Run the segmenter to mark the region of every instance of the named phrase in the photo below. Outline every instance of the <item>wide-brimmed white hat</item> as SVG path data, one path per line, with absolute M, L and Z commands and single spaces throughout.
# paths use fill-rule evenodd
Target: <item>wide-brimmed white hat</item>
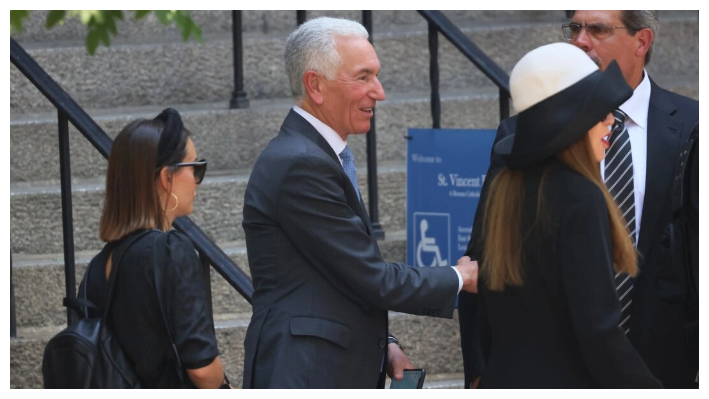
M 494 148 L 494 152 L 502 157 L 507 167 L 514 169 L 532 165 L 552 156 L 582 138 L 596 124 L 632 96 L 633 91 L 625 80 L 620 69 L 615 61 L 611 62 L 605 71 L 600 71 L 594 62 L 580 49 L 568 43 L 554 43 L 537 48 L 524 55 L 513 69 L 510 76 L 510 90 L 514 108 L 519 113 L 515 133 L 499 141 Z

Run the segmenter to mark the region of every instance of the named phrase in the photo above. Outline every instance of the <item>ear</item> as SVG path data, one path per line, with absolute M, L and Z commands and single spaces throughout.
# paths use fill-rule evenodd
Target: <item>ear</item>
M 654 39 L 654 35 L 652 31 L 648 28 L 644 28 L 636 32 L 636 44 L 637 42 L 636 56 L 644 59 L 652 44 Z
M 162 193 L 169 193 L 171 185 L 172 175 L 169 170 L 170 169 L 166 166 L 161 169 L 158 178 L 158 190 Z
M 324 101 L 323 88 L 323 77 L 313 70 L 309 70 L 304 73 L 303 78 L 303 83 L 308 96 L 314 103 L 318 105 L 322 105 Z

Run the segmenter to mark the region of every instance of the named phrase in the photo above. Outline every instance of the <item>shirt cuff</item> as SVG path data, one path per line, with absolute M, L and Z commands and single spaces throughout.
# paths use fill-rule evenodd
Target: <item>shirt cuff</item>
M 458 278 L 459 284 L 458 288 L 458 292 L 459 294 L 462 289 L 463 285 L 463 279 L 460 273 L 455 267 L 451 266 L 456 273 Z

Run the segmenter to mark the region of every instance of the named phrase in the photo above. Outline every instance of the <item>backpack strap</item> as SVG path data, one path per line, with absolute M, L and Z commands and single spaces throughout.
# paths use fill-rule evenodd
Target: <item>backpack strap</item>
M 63 297 L 62 305 L 69 308 L 73 310 L 80 316 L 79 318 L 88 318 L 88 309 L 91 309 L 97 311 L 98 307 L 91 301 L 85 298 L 74 297 L 75 298 Z
M 176 370 L 182 386 L 184 386 L 183 369 L 181 361 L 171 330 L 171 324 L 169 321 L 169 301 L 165 301 L 164 296 L 165 291 L 164 276 L 164 270 L 167 266 L 166 261 L 167 239 L 169 232 L 157 234 L 154 243 L 154 260 L 153 264 L 156 293 L 161 313 L 163 320 L 177 364 L 176 365 Z

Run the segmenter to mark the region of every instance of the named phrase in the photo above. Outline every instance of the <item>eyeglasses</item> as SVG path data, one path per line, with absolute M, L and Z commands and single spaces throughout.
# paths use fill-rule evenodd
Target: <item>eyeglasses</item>
M 205 159 L 197 160 L 199 161 L 179 163 L 172 165 L 177 168 L 182 167 L 193 166 L 193 173 L 197 184 L 201 183 L 205 175 L 207 168 L 207 162 Z
M 627 29 L 627 27 L 616 27 L 598 23 L 583 25 L 576 23 L 562 24 L 562 30 L 564 38 L 571 41 L 577 41 L 582 29 L 585 29 L 589 36 L 597 40 L 601 40 L 605 39 L 611 35 L 615 29 Z

